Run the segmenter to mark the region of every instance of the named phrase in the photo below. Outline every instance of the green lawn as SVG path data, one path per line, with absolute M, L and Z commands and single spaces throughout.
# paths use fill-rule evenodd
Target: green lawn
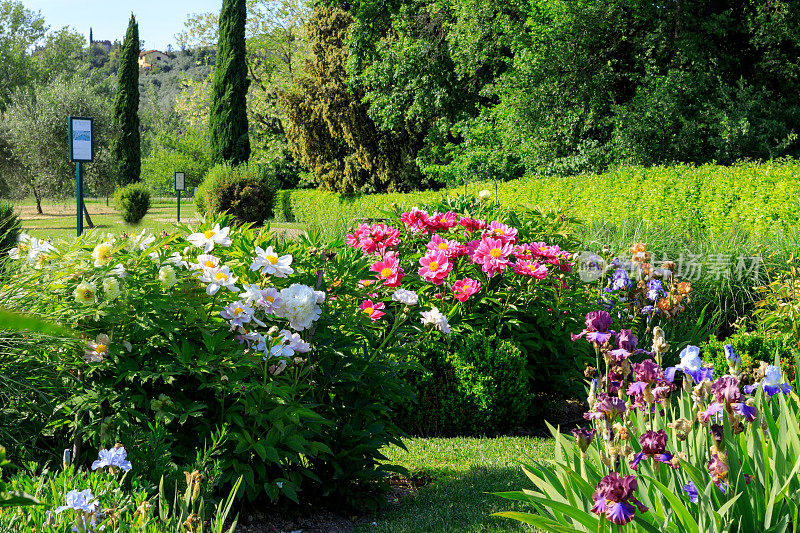
M 114 210 L 113 205 L 107 207 L 104 199 L 86 199 L 85 203 L 97 231 L 118 235 L 124 231 L 129 233 L 134 232 L 138 233 L 144 229 L 154 233 L 172 229 L 177 220 L 176 202 L 172 200 L 154 199 L 147 214 L 138 225 L 132 226 L 125 224 L 118 213 Z M 43 204 L 43 214 L 37 214 L 34 200 L 25 200 L 14 204 L 21 217 L 24 231 L 35 237 L 59 240 L 76 236 L 76 207 L 74 201 L 50 202 Z M 191 224 L 199 221 L 192 201 L 181 200 L 181 222 Z M 278 230 L 303 229 L 302 224 L 272 224 L 271 227 Z M 84 230 L 89 229 L 84 221 Z
M 493 512 L 527 509 L 524 505 L 497 497 L 488 493 L 526 488 L 531 485 L 520 468 L 520 463 L 530 460 L 551 461 L 553 450 L 552 440 L 526 437 L 499 437 L 495 438 L 419 438 L 406 440 L 407 451 L 394 447 L 385 450 L 390 462 L 404 466 L 413 476 L 430 477 L 430 482 L 399 501 L 377 517 L 375 522 L 355 529 L 358 533 L 377 532 L 397 533 L 408 532 L 495 532 L 534 531 L 534 529 L 514 521 L 490 516 Z

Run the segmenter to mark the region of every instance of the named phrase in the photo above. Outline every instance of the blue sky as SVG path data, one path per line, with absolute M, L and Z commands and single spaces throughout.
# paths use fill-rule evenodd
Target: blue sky
M 176 47 L 175 34 L 181 31 L 187 15 L 191 13 L 219 12 L 223 0 L 139 0 L 135 2 L 122 0 L 21 0 L 26 8 L 35 11 L 40 11 L 47 24 L 52 28 L 69 26 L 88 38 L 89 26 L 93 31 L 94 40 L 123 40 L 130 14 L 134 13 L 139 24 L 140 39 L 144 39 L 146 48 L 164 50 L 169 43 Z

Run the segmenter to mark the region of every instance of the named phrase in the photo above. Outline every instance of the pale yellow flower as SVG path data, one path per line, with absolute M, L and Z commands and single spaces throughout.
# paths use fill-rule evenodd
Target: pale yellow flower
M 104 242 L 97 245 L 94 249 L 92 253 L 92 257 L 94 261 L 94 266 L 99 267 L 104 265 L 112 261 L 112 252 L 113 248 L 111 243 L 107 242 Z
M 78 302 L 85 304 L 96 303 L 97 288 L 93 282 L 80 282 L 74 291 L 73 295 Z

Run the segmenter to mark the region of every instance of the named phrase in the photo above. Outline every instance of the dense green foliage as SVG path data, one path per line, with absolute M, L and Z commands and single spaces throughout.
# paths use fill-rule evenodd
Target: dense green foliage
M 796 358 L 800 356 L 800 349 L 782 336 L 757 332 L 739 331 L 724 339 L 718 339 L 712 335 L 708 341 L 701 346 L 706 358 L 714 366 L 715 375 L 725 375 L 729 371 L 723 346 L 727 344 L 732 346 L 734 352 L 742 358 L 741 370 L 743 375 L 750 378 L 755 378 L 756 373 L 763 362 L 769 365 L 775 364 L 776 358 L 779 362 L 783 375 L 793 382 L 796 370 L 795 365 Z
M 214 163 L 228 162 L 235 165 L 247 162 L 250 156 L 250 146 L 246 106 L 246 98 L 249 82 L 247 75 L 245 28 L 247 7 L 245 0 L 224 0 L 219 19 L 219 38 L 212 90 L 209 123 L 211 158 Z
M 478 331 L 456 337 L 448 345 L 436 339 L 425 339 L 407 352 L 407 360 L 415 364 L 402 375 L 408 382 L 417 399 L 416 405 L 398 405 L 398 423 L 411 434 L 440 436 L 489 434 L 508 431 L 524 425 L 528 419 L 532 396 L 526 369 L 526 357 L 512 341 L 504 340 Z
M 368 102 L 368 114 L 384 133 L 410 137 L 411 155 L 425 174 L 453 183 L 493 176 L 506 180 L 527 173 L 572 173 L 598 170 L 621 163 L 644 164 L 730 162 L 743 158 L 769 158 L 796 153 L 800 109 L 794 96 L 800 88 L 797 74 L 800 70 L 800 4 L 795 0 L 755 3 L 744 0 L 711 3 L 682 0 L 661 4 L 637 0 L 535 0 L 528 2 L 420 1 L 388 0 L 383 2 L 331 0 L 330 4 L 343 7 L 354 21 L 347 43 L 349 85 Z
M 282 104 L 286 113 L 286 135 L 292 152 L 301 165 L 313 173 L 317 183 L 322 189 L 347 193 L 401 190 L 420 185 L 420 175 L 413 160 L 413 149 L 406 135 L 381 131 L 368 114 L 368 106 L 362 102 L 363 93 L 351 91 L 345 66 L 348 59 L 346 41 L 352 20 L 350 15 L 341 9 L 316 6 L 307 27 L 310 50 L 303 77 L 299 79 L 296 90 L 282 94 Z
M 0 200 L 0 256 L 4 256 L 16 243 L 21 231 L 21 225 L 20 220 L 14 209 L 12 204 L 4 200 Z
M 239 222 L 260 224 L 272 217 L 276 187 L 275 180 L 266 165 L 251 164 L 235 167 L 225 163 L 212 167 L 198 189 L 195 199 L 195 205 L 199 213 L 205 215 L 227 213 L 233 216 Z
M 139 108 L 139 67 L 138 62 L 140 50 L 138 24 L 132 14 L 120 53 L 120 64 L 116 94 L 114 102 L 114 121 L 119 130 L 113 142 L 111 151 L 113 160 L 117 166 L 117 182 L 121 185 L 139 182 L 141 173 L 140 122 L 138 114 Z
M 188 191 L 199 185 L 210 169 L 212 165 L 208 148 L 208 140 L 202 131 L 195 129 L 189 129 L 181 134 L 170 132 L 160 132 L 156 134 L 151 152 L 142 162 L 142 180 L 155 195 L 162 196 L 171 196 L 175 195 L 174 184 L 174 172 L 181 172 L 185 173 L 185 183 Z
M 145 216 L 150 206 L 150 191 L 144 184 L 138 183 L 133 183 L 116 189 L 114 197 L 114 201 L 115 207 L 122 217 L 125 222 L 129 224 L 136 224 Z

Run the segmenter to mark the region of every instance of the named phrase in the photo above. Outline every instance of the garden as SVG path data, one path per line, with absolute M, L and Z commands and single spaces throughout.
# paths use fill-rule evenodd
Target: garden
M 0 43 L 6 75 L 0 81 L 0 532 L 292 533 L 313 532 L 800 532 L 800 216 L 799 109 L 800 36 L 796 2 L 699 4 L 588 0 L 487 4 L 466 0 L 406 2 L 223 0 L 220 11 L 187 15 L 175 50 L 142 52 L 138 18 L 132 13 L 122 42 L 88 40 L 71 28 L 55 29 L 17 0 L 0 0 Z M 78 137 L 70 128 L 82 117 L 93 118 Z

